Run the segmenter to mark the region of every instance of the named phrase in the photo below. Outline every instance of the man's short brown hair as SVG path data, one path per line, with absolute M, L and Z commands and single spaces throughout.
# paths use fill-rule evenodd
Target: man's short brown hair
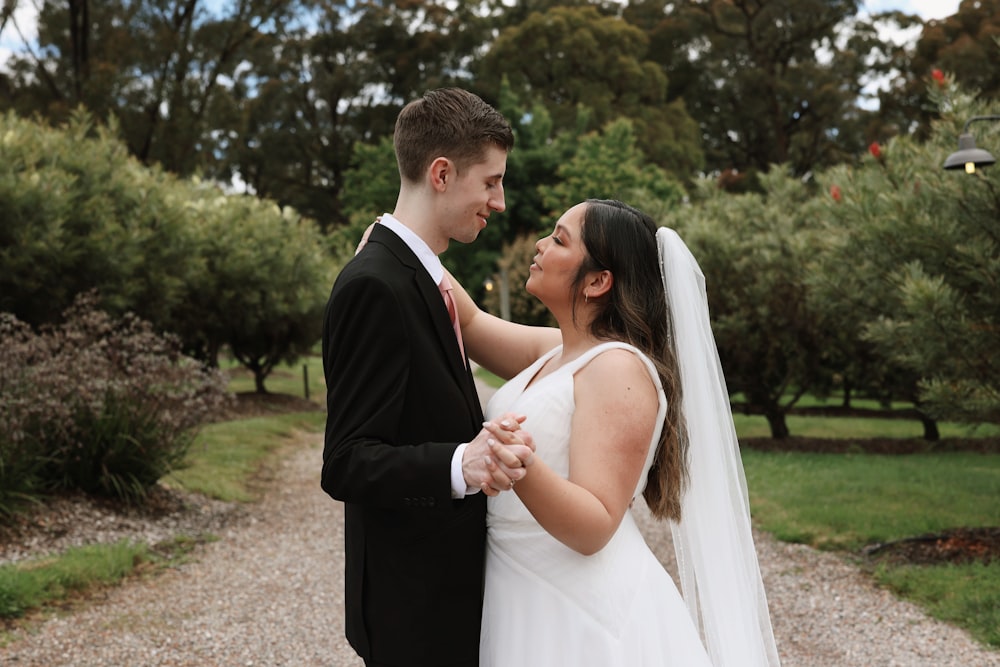
M 511 126 L 501 114 L 473 93 L 457 88 L 443 88 L 429 91 L 422 97 L 407 104 L 398 115 L 395 126 L 394 147 L 401 178 L 411 182 L 419 181 L 424 171 L 436 157 L 445 157 L 453 161 L 459 171 L 470 165 L 485 161 L 488 147 L 495 146 L 509 152 L 515 143 Z

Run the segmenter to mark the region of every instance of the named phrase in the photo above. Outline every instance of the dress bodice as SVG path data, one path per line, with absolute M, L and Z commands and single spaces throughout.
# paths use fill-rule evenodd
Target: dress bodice
M 606 342 L 594 346 L 578 357 L 541 378 L 533 380 L 546 363 L 560 352 L 562 347 L 557 347 L 545 354 L 499 389 L 488 403 L 486 413 L 488 420 L 507 412 L 527 415 L 522 428 L 533 436 L 537 454 L 554 472 L 567 479 L 569 474 L 571 424 L 575 411 L 574 389 L 575 374 L 597 356 L 610 349 L 625 349 L 637 355 L 644 363 L 658 391 L 659 408 L 656 425 L 634 496 L 638 496 L 643 490 L 661 432 L 666 408 L 666 400 L 659 377 L 652 362 L 637 348 L 622 342 Z M 515 494 L 506 493 L 488 500 L 490 520 L 532 520 L 529 514 Z

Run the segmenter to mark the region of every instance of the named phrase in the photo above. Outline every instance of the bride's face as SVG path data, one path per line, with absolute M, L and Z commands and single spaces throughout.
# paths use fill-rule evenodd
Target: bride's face
M 526 283 L 527 291 L 538 298 L 551 309 L 558 307 L 561 302 L 570 303 L 573 282 L 585 257 L 585 250 L 581 234 L 584 214 L 587 204 L 581 203 L 571 208 L 558 220 L 552 233 L 536 242 L 536 254 L 533 262 L 529 268 L 529 277 Z

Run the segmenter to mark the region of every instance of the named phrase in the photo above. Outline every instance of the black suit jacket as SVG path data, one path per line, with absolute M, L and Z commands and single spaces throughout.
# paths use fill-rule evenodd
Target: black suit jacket
M 345 503 L 346 601 L 346 634 L 351 645 L 364 659 L 387 665 L 443 665 L 478 662 L 485 539 L 485 496 L 481 493 L 458 500 L 451 499 L 450 463 L 458 443 L 472 440 L 484 420 L 473 379 L 461 355 L 441 293 L 411 250 L 390 229 L 376 224 L 364 249 L 347 264 L 333 285 L 324 320 L 323 356 L 328 395 L 328 409 L 321 485 L 330 496 Z

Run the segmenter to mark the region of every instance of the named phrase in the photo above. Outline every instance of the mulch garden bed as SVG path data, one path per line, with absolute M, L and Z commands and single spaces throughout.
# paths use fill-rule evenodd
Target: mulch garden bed
M 883 544 L 870 545 L 863 550 L 864 554 L 874 561 L 889 562 L 893 564 L 932 565 L 945 563 L 964 564 L 979 562 L 986 564 L 1000 559 L 1000 527 L 984 527 L 980 528 L 958 528 L 937 533 L 918 536 Z

